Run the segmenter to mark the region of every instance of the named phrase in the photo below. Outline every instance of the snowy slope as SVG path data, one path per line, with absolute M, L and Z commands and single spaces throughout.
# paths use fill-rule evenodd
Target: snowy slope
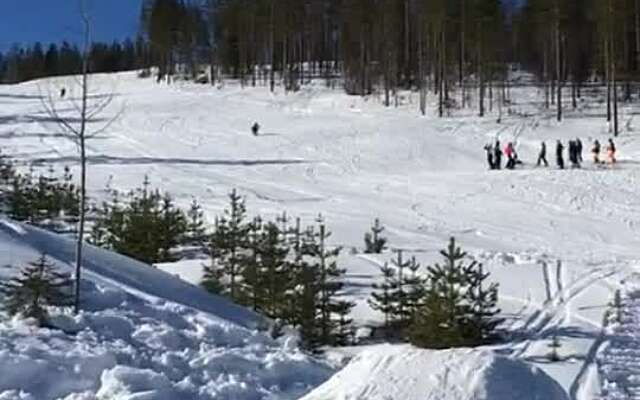
M 542 95 L 531 88 L 512 88 L 512 114 L 505 113 L 497 124 L 497 106 L 487 118 L 478 118 L 474 110 L 459 111 L 451 118 L 438 119 L 434 114 L 419 116 L 417 95 L 402 93 L 399 108 L 384 108 L 376 97 L 352 98 L 319 82 L 293 94 L 271 93 L 265 88 L 243 88 L 229 81 L 221 89 L 182 83 L 168 86 L 134 78 L 134 73 L 94 76 L 93 83 L 99 94 L 112 91 L 118 95 L 104 117 L 124 111 L 112 128 L 90 142 L 90 193 L 96 200 L 105 196 L 105 186 L 125 190 L 138 186 L 147 174 L 153 184 L 174 194 L 178 203 L 186 207 L 195 196 L 203 206 L 210 221 L 226 206 L 228 192 L 234 188 L 247 197 L 248 212 L 271 217 L 284 211 L 309 223 L 321 212 L 333 232 L 331 243 L 346 247 L 339 261 L 348 271 L 348 295 L 357 303 L 353 317 L 360 325 L 381 320 L 366 304 L 371 284 L 379 278 L 378 267 L 394 255 L 370 256 L 349 253 L 351 248 L 361 248 L 363 234 L 376 216 L 386 225 L 391 246 L 404 249 L 423 263 L 433 262 L 451 234 L 482 262 L 500 287 L 502 308 L 512 339 L 498 349 L 505 354 L 534 364 L 560 383 L 572 399 L 587 399 L 599 396 L 598 354 L 607 338 L 601 322 L 613 295 L 637 271 L 640 245 L 639 140 L 633 106 L 621 105 L 622 136 L 617 140 L 620 163 L 614 167 L 600 167 L 587 162 L 581 170 L 542 169 L 533 167 L 540 141 L 547 141 L 549 161 L 553 164 L 553 143 L 580 137 L 587 147 L 597 137 L 603 144 L 608 137 L 602 106 L 585 95 L 577 110 L 568 109 L 561 125 L 541 105 Z M 0 87 L 0 149 L 21 162 L 25 169 L 30 165 L 73 165 L 76 159 L 75 145 L 59 135 L 58 128 L 43 116 L 38 94 L 71 84 L 71 79 L 64 78 Z M 498 138 L 504 143 L 513 139 L 526 166 L 518 171 L 486 171 L 482 146 Z M 161 266 L 196 283 L 201 275 L 200 261 Z M 561 340 L 560 363 L 548 363 L 549 341 L 555 335 Z M 263 134 L 256 138 L 249 131 L 254 121 L 261 123 Z
M 460 350 L 435 351 L 421 350 L 406 346 L 387 346 L 374 347 L 361 353 L 347 366 L 335 375 L 327 382 L 306 396 L 301 400 L 386 400 L 390 399 L 419 400 L 567 400 L 568 398 L 561 386 L 539 369 L 533 368 L 520 361 L 502 357 L 488 351 Z
M 57 315 L 53 322 L 70 334 L 58 330 L 38 329 L 24 322 L 0 317 L 0 399 L 50 400 L 63 398 L 68 400 L 195 399 L 294 399 L 326 379 L 331 371 L 327 366 L 311 359 L 297 349 L 294 337 L 284 337 L 277 341 L 252 328 L 261 320 L 254 314 L 164 273 L 126 258 L 96 249 L 89 249 L 86 255 L 86 280 L 83 287 L 83 310 L 78 316 Z M 71 242 L 39 230 L 0 220 L 0 277 L 6 278 L 15 273 L 18 267 L 46 252 L 62 270 L 72 271 Z

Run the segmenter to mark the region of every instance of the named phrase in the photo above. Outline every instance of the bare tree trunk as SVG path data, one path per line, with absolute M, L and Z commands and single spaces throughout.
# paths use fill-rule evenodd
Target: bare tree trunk
M 610 50 L 610 44 L 608 38 L 605 38 L 605 49 L 604 53 L 605 59 L 605 74 L 607 98 L 607 122 L 610 122 L 612 117 L 611 98 L 612 97 L 611 92 L 611 72 L 610 57 L 611 59 Z
M 460 52 L 459 75 L 459 83 L 461 94 L 461 107 L 465 109 L 466 103 L 466 96 L 464 82 L 465 56 L 465 40 L 466 18 L 466 0 L 461 0 L 461 18 L 460 41 Z
M 561 43 L 560 20 L 558 0 L 556 0 L 556 9 L 555 15 L 556 19 L 555 30 L 555 44 L 556 68 L 557 90 L 557 121 L 560 122 L 562 121 L 562 87 L 563 75 L 562 77 Z
M 88 84 L 90 40 L 90 22 L 86 7 L 85 1 L 81 0 L 81 7 L 82 19 L 84 27 L 84 41 L 82 71 L 82 88 L 81 115 L 79 136 L 81 172 L 79 220 L 78 235 L 76 245 L 75 297 L 74 300 L 74 313 L 78 315 L 80 308 L 80 298 L 81 278 L 83 254 L 83 245 L 85 228 L 86 210 L 86 148 L 85 143 L 86 135 Z

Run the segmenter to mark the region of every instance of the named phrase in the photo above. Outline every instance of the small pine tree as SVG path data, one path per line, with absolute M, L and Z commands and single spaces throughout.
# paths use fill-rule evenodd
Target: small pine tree
M 622 322 L 622 313 L 623 305 L 621 292 L 619 289 L 615 291 L 613 300 L 611 304 L 614 310 L 615 320 L 618 324 Z
M 553 362 L 557 362 L 561 360 L 559 356 L 558 351 L 562 346 L 560 341 L 558 335 L 554 334 L 548 347 L 552 350 L 551 351 L 549 355 L 549 360 Z
M 175 261 L 176 257 L 172 251 L 184 241 L 184 236 L 187 229 L 187 224 L 186 217 L 182 210 L 178 208 L 174 205 L 172 197 L 167 193 L 162 198 L 157 222 L 159 237 L 159 257 L 158 262 L 164 262 Z
M 266 315 L 274 319 L 284 320 L 287 317 L 286 312 L 286 295 L 292 282 L 288 273 L 286 258 L 289 250 L 277 224 L 269 221 L 264 227 L 261 235 L 259 239 L 258 252 L 260 263 L 258 277 L 258 288 L 262 294 L 261 305 L 260 307 Z
M 3 296 L 3 306 L 10 316 L 21 315 L 27 318 L 33 318 L 37 320 L 40 326 L 44 325 L 49 317 L 47 307 L 52 306 L 62 307 L 71 305 L 71 291 L 72 283 L 68 276 L 57 272 L 52 264 L 47 260 L 46 255 L 42 255 L 36 262 L 32 262 L 21 271 L 19 276 L 11 279 L 7 282 L 0 284 L 0 292 Z
M 402 250 L 398 250 L 395 265 L 397 272 L 396 277 L 397 281 L 395 285 L 395 291 L 392 292 L 392 298 L 395 305 L 394 314 L 394 318 L 397 326 L 400 330 L 404 330 L 409 324 L 412 318 L 413 310 L 409 307 L 407 295 L 408 295 L 407 279 L 408 277 L 406 273 L 410 265 L 410 261 L 405 261 L 404 259 Z
M 448 248 L 440 252 L 446 262 L 428 267 L 428 283 L 422 303 L 417 310 L 410 331 L 410 341 L 419 347 L 436 348 L 444 348 L 479 345 L 484 343 L 494 336 L 496 327 L 499 322 L 495 317 L 498 311 L 495 307 L 498 298 L 497 285 L 492 285 L 483 290 L 483 282 L 489 277 L 475 261 L 468 264 L 464 262 L 467 254 L 456 246 L 455 239 L 451 238 Z
M 408 265 L 408 273 L 404 274 L 403 279 L 403 285 L 405 289 L 405 304 L 407 323 L 408 326 L 413 320 L 415 314 L 421 305 L 425 292 L 425 280 L 419 273 L 421 266 L 417 261 L 415 257 L 412 257 Z
M 485 281 L 489 278 L 489 274 L 484 271 L 482 264 L 474 262 L 467 266 L 464 272 L 468 285 L 467 300 L 471 308 L 472 317 L 470 323 L 468 336 L 474 344 L 488 343 L 495 340 L 497 327 L 504 321 L 496 316 L 501 312 L 497 307 L 498 297 L 498 284 L 492 283 L 485 288 Z
M 233 301 L 241 302 L 243 297 L 241 291 L 243 268 L 246 264 L 245 260 L 246 256 L 247 240 L 250 227 L 246 220 L 246 208 L 244 200 L 234 189 L 229 195 L 230 205 L 224 212 L 224 217 L 218 219 L 209 244 L 212 264 L 205 267 L 205 279 L 217 276 L 225 280 L 223 293 L 229 296 Z M 204 287 L 208 286 L 205 281 Z
M 263 223 L 261 217 L 257 217 L 250 223 L 247 241 L 247 250 L 249 254 L 245 259 L 245 264 L 242 270 L 243 276 L 243 292 L 246 297 L 244 304 L 250 307 L 255 311 L 261 310 L 261 301 L 264 297 L 260 276 L 261 268 L 260 261 L 261 263 L 260 254 L 261 238 L 263 227 Z
M 202 246 L 206 239 L 206 232 L 204 214 L 202 208 L 196 199 L 193 199 L 186 215 L 187 217 L 186 227 L 185 244 L 189 246 Z
M 384 249 L 387 242 L 387 239 L 381 236 L 381 234 L 385 229 L 380 223 L 379 219 L 375 219 L 373 226 L 371 228 L 371 232 L 367 232 L 364 237 L 365 245 L 365 253 L 370 254 L 380 254 Z
M 314 267 L 318 272 L 318 312 L 319 338 L 321 343 L 325 345 L 339 345 L 344 344 L 342 339 L 337 333 L 346 331 L 351 322 L 347 317 L 354 304 L 339 297 L 339 293 L 343 287 L 342 277 L 346 271 L 338 267 L 336 259 L 342 251 L 340 247 L 329 249 L 326 243 L 331 234 L 327 230 L 322 217 L 319 217 L 317 234 L 312 229 L 310 233 L 316 239 L 310 255 L 314 258 Z
M 371 308 L 382 313 L 384 317 L 384 327 L 386 332 L 388 332 L 394 321 L 396 307 L 394 302 L 393 293 L 396 291 L 397 287 L 396 271 L 386 263 L 379 268 L 382 275 L 382 283 L 375 283 L 372 285 L 373 291 L 368 301 Z

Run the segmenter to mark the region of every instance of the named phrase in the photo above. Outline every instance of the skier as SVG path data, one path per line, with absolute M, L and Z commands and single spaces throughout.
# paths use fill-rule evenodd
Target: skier
M 578 155 L 578 147 L 577 142 L 573 141 L 569 141 L 569 146 L 568 150 L 569 154 L 569 159 L 571 164 L 571 168 L 579 168 Z
M 564 164 L 563 153 L 564 147 L 561 142 L 560 140 L 557 141 L 556 150 L 556 158 L 559 169 L 564 169 Z
M 484 150 L 486 151 L 487 161 L 490 170 L 496 169 L 495 168 L 493 157 L 493 150 L 490 144 L 488 144 L 484 146 Z
M 66 88 L 63 87 L 60 92 L 60 97 L 63 98 L 65 97 L 66 93 Z
M 598 140 L 596 139 L 594 142 L 592 149 L 593 159 L 594 163 L 596 164 L 600 164 L 600 160 L 599 157 L 601 149 L 601 146 Z
M 251 128 L 252 132 L 254 136 L 258 136 L 259 132 L 260 126 L 256 121 Z
M 541 142 L 541 146 L 537 162 L 537 166 L 541 166 L 542 163 L 544 163 L 545 167 L 548 167 L 548 163 L 546 157 L 546 146 L 545 142 Z
M 607 148 L 607 152 L 610 164 L 615 164 L 617 160 L 616 159 L 616 147 L 612 139 L 609 139 L 609 144 Z
M 515 153 L 515 151 L 511 142 L 509 142 L 505 148 L 504 153 L 507 156 L 508 160 L 506 166 L 507 169 L 514 169 L 516 164 Z
M 578 138 L 577 137 L 575 142 L 576 144 L 577 157 L 578 163 L 582 163 L 583 161 L 583 145 L 580 139 Z
M 502 151 L 500 147 L 500 142 L 498 141 L 497 140 L 494 149 L 494 169 L 500 170 L 501 169 Z

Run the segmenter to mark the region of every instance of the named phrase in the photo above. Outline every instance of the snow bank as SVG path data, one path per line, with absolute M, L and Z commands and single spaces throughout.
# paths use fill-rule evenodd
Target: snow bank
M 324 384 L 306 396 L 301 400 L 354 400 L 358 399 L 377 400 L 399 399 L 412 400 L 568 400 L 567 394 L 557 383 L 543 372 L 520 361 L 499 356 L 489 351 L 462 349 L 458 350 L 436 351 L 421 350 L 405 345 L 382 345 L 367 350 L 360 354 L 345 368 Z
M 283 399 L 296 399 L 329 378 L 332 371 L 327 365 L 308 356 L 297 348 L 295 338 L 286 336 L 276 340 L 254 328 L 262 319 L 251 312 L 153 268 L 105 251 L 89 248 L 83 284 L 83 311 L 77 316 L 57 313 L 51 323 L 61 329 L 40 329 L 28 321 L 12 320 L 0 313 L 0 400 L 138 400 Z M 0 222 L 0 279 L 5 279 L 17 272 L 17 267 L 35 259 L 42 252 L 48 253 L 59 268 L 72 272 L 70 242 L 55 235 L 11 222 L 6 224 Z

